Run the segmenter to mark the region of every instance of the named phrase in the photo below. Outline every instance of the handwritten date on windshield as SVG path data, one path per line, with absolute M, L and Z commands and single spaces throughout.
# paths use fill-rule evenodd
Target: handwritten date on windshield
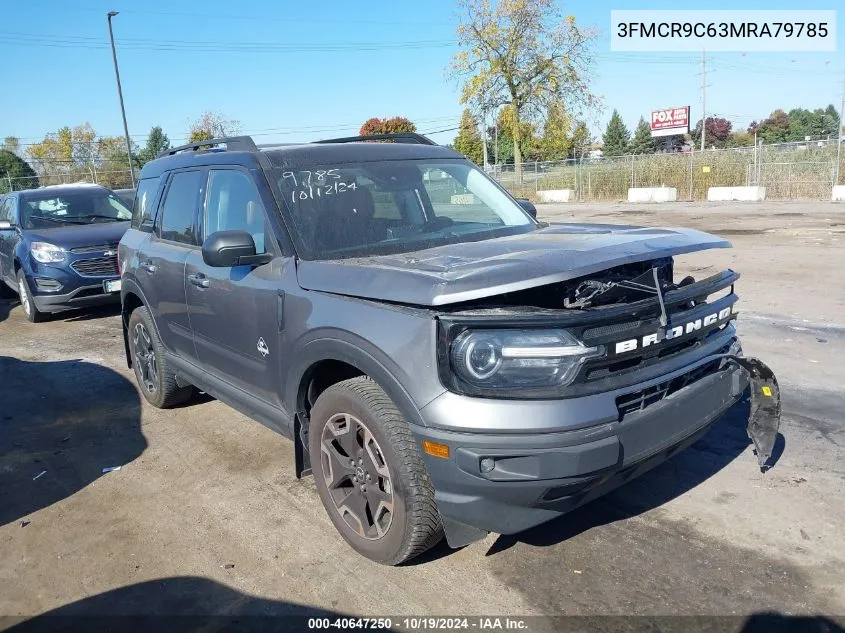
M 313 199 L 346 193 L 348 191 L 353 191 L 357 189 L 357 185 L 354 181 L 348 183 L 336 181 L 334 183 L 328 184 L 308 186 L 291 191 L 291 198 L 294 204 L 297 200 Z

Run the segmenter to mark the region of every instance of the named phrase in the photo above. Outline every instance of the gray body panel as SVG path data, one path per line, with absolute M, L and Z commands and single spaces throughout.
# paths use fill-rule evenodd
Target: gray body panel
M 416 305 L 437 306 L 473 300 L 577 278 L 620 265 L 712 248 L 729 248 L 731 243 L 721 238 L 692 229 L 671 229 L 610 225 L 560 224 L 526 234 L 473 242 L 446 245 L 410 253 L 331 261 L 301 261 L 298 267 L 298 278 L 302 288 Z

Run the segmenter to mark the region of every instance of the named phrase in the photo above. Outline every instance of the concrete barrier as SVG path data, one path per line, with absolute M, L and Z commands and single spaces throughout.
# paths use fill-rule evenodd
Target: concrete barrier
M 451 196 L 451 204 L 456 205 L 471 205 L 475 204 L 475 198 L 473 194 L 456 194 Z
M 571 189 L 557 189 L 555 190 L 542 190 L 537 192 L 537 194 L 539 201 L 544 203 L 563 202 L 570 202 L 575 201 L 575 190 Z
M 672 187 L 657 187 L 653 188 L 628 188 L 628 202 L 634 203 L 639 202 L 670 202 L 677 201 L 677 189 Z
M 838 201 L 845 202 L 845 185 L 837 185 L 833 187 L 831 201 Z
M 751 186 L 742 186 L 738 187 L 709 187 L 707 197 L 708 201 L 763 201 L 766 197 L 766 191 L 765 187 Z

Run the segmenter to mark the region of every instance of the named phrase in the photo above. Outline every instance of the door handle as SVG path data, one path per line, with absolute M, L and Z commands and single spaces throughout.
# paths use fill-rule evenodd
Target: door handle
M 196 274 L 188 275 L 187 277 L 190 282 L 194 285 L 201 288 L 208 288 L 210 282 L 203 273 L 198 273 Z
M 150 273 L 155 273 L 157 269 L 157 266 L 153 264 L 149 261 L 145 261 L 138 264 L 142 269 Z

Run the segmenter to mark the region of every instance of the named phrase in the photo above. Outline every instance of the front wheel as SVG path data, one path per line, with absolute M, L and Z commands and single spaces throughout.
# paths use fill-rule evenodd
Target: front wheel
M 29 287 L 24 271 L 22 269 L 17 272 L 18 291 L 19 299 L 24 311 L 26 317 L 29 322 L 34 323 L 41 322 L 44 318 L 44 313 L 40 312 L 36 306 Z
M 435 503 L 433 488 L 409 427 L 392 401 L 376 383 L 367 377 L 357 377 L 333 385 L 321 394 L 311 410 L 309 432 L 309 450 L 318 493 L 334 525 L 348 543 L 362 555 L 382 564 L 395 565 L 421 554 L 442 539 L 443 531 Z

